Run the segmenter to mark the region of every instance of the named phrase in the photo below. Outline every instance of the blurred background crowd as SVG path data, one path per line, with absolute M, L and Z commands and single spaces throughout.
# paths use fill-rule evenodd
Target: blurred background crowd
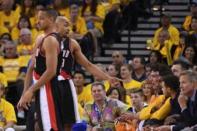
M 78 41 L 85 56 L 105 72 L 111 76 L 120 78 L 124 81 L 115 81 L 112 83 L 109 81 L 102 81 L 97 78 L 91 76 L 78 64 L 74 65 L 73 79 L 76 89 L 78 97 L 79 109 L 81 117 L 93 130 L 97 130 L 101 129 L 109 131 L 113 130 L 124 131 L 128 127 L 130 131 L 141 130 L 149 131 L 153 130 L 160 131 L 177 131 L 181 130 L 190 131 L 197 131 L 197 38 L 197 0 L 191 0 L 186 2 L 190 12 L 185 17 L 180 29 L 172 24 L 173 17 L 170 13 L 166 13 L 164 6 L 169 4 L 169 0 L 0 0 L 0 98 L 0 128 L 6 128 L 13 127 L 29 131 L 34 130 L 34 100 L 29 111 L 17 111 L 16 106 L 22 93 L 23 89 L 24 80 L 35 42 L 37 36 L 43 32 L 39 30 L 36 20 L 36 16 L 38 11 L 47 7 L 53 8 L 61 15 L 66 17 L 70 20 L 71 24 L 69 36 Z M 154 37 L 146 39 L 146 48 L 149 52 L 147 56 L 135 55 L 130 54 L 126 56 L 120 49 L 113 50 L 112 47 L 116 42 L 121 48 L 121 34 L 125 30 L 129 32 L 129 40 L 132 32 L 138 31 L 138 23 L 140 19 L 147 23 L 149 18 L 154 17 L 154 10 L 159 10 L 160 24 L 154 32 Z M 101 58 L 106 55 L 103 51 L 105 47 L 112 49 L 110 56 L 110 61 L 107 65 L 104 60 L 96 63 L 94 58 Z M 101 111 L 94 106 L 94 102 L 103 100 L 103 107 Z M 114 99 L 117 101 L 110 101 Z

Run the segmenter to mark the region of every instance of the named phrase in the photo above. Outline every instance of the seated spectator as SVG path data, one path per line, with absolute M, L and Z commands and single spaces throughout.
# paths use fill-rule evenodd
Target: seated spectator
M 168 31 L 166 30 L 161 30 L 159 33 L 158 37 L 158 41 L 157 46 L 154 47 L 154 50 L 157 50 L 161 53 L 163 61 L 169 65 L 171 65 L 173 61 L 173 57 L 174 53 L 173 55 L 174 52 L 172 52 L 172 48 L 174 44 L 172 42 L 170 39 L 170 35 Z
M 68 1 L 62 0 L 53 0 L 52 3 L 53 8 L 57 11 L 58 11 L 58 12 L 60 15 L 68 17 L 69 15 L 69 10 L 68 6 L 69 8 L 68 3 L 69 5 Z M 46 3 L 46 2 L 47 1 L 43 2 Z
M 135 56 L 133 59 L 132 64 L 133 70 L 132 74 L 132 78 L 137 81 L 142 82 L 147 78 L 145 71 L 145 59 L 144 58 L 139 56 Z
M 100 36 L 104 33 L 103 32 L 102 24 L 105 17 L 105 8 L 97 1 L 99 0 L 84 0 L 84 2 L 82 6 L 82 13 L 81 13 L 84 18 L 85 18 L 88 30 L 90 30 L 91 29 L 97 37 L 102 37 Z
M 196 72 L 190 71 L 185 71 L 181 73 L 179 81 L 180 81 L 180 86 L 181 92 L 178 98 L 179 105 L 181 109 L 181 118 L 180 122 L 176 122 L 176 123 L 170 126 L 166 125 L 159 127 L 155 130 L 164 131 L 178 131 L 186 127 L 190 127 L 196 125 L 197 123 L 197 97 L 196 84 L 195 84 L 197 80 L 197 76 Z
M 123 88 L 119 87 L 112 87 L 110 88 L 109 88 L 107 92 L 106 93 L 106 94 L 109 98 L 116 99 L 124 103 L 126 103 L 126 99 L 125 101 L 126 96 L 126 92 Z
M 107 68 L 107 72 L 110 76 L 115 77 L 118 75 L 118 72 L 115 66 L 116 65 L 110 64 Z
M 167 65 L 161 64 L 155 64 L 151 66 L 151 72 L 148 78 L 148 81 L 149 79 L 152 84 L 153 84 L 152 87 L 154 91 L 154 94 L 156 97 L 160 95 L 161 93 L 162 95 L 162 89 L 161 91 L 162 87 L 161 84 L 162 80 L 162 76 L 168 75 L 173 73 L 171 71 L 170 69 Z
M 130 93 L 129 92 L 131 99 L 132 105 L 133 106 L 128 109 L 128 113 L 126 113 L 120 116 L 122 117 L 118 118 L 119 121 L 124 121 L 128 124 L 133 127 L 133 129 L 137 130 L 136 128 L 138 127 L 138 123 L 140 125 L 141 124 L 143 124 L 143 122 L 140 122 L 140 124 L 139 123 L 138 116 L 139 112 L 145 107 L 147 106 L 145 102 L 144 104 L 143 98 L 143 94 L 141 89 L 132 89 Z
M 118 31 L 120 27 L 120 19 L 121 15 L 120 10 L 120 0 L 103 0 L 101 3 L 105 6 L 107 14 L 106 12 L 106 14 L 105 21 L 104 19 L 103 25 L 104 33 L 103 38 L 105 43 L 108 44 L 113 44 L 113 42 L 118 41 L 119 41 L 120 37 L 119 38 L 119 33 Z
M 125 63 L 125 59 L 123 55 L 120 51 L 113 51 L 112 54 L 112 64 L 115 65 L 117 71 L 120 72 L 120 67 Z
M 197 2 L 194 0 L 192 0 L 192 2 L 190 6 L 190 15 L 186 16 L 185 20 L 183 24 L 183 29 L 187 31 L 191 31 L 191 27 L 192 17 L 197 17 Z
M 192 38 L 192 37 L 190 34 L 189 36 L 187 32 L 181 32 L 179 37 L 180 37 L 179 45 L 178 45 L 171 47 L 175 49 L 172 49 L 171 53 L 173 51 L 174 52 L 173 59 L 174 60 L 176 60 L 180 58 L 182 54 L 184 49 L 185 49 L 185 47 L 189 42 L 190 44 L 190 42 Z
M 112 64 L 108 66 L 106 70 L 108 71 L 106 72 L 110 75 L 108 76 L 117 77 L 118 73 L 118 71 L 116 69 L 115 65 Z M 105 82 L 104 80 L 104 86 L 105 84 L 106 92 L 109 88 L 114 87 L 120 87 L 122 86 L 118 84 L 120 84 L 119 81 L 117 81 L 111 82 L 106 80 Z
M 132 103 L 132 107 L 128 109 L 129 111 L 135 114 L 139 112 L 145 107 L 148 105 L 144 102 L 143 97 L 143 93 L 141 89 L 133 89 L 132 91 L 131 89 L 130 95 Z
M 148 78 L 151 72 L 151 68 L 152 64 L 148 63 L 145 65 L 145 69 L 147 78 Z
M 156 97 L 153 103 L 149 104 L 147 107 L 143 108 L 139 114 L 139 119 L 142 120 L 146 120 L 144 125 L 146 126 L 152 125 L 150 126 L 154 125 L 158 125 L 162 124 L 162 121 L 167 117 L 169 113 L 171 108 L 170 105 L 170 100 L 169 96 L 160 95 Z
M 144 81 L 142 85 L 143 98 L 144 104 L 145 102 L 148 106 L 150 103 L 154 103 L 152 102 L 154 101 L 156 96 L 155 96 L 154 92 L 155 93 L 153 89 L 153 85 L 152 81 L 151 81 L 148 79 Z
M 162 88 L 164 95 L 169 97 L 169 96 L 171 97 L 170 101 L 171 109 L 169 114 L 167 118 L 165 119 L 164 124 L 174 124 L 172 123 L 174 122 L 169 119 L 174 119 L 176 122 L 175 116 L 180 116 L 181 110 L 181 109 L 178 102 L 178 97 L 180 93 L 179 82 L 179 78 L 173 75 L 168 75 L 163 77 Z
M 151 64 L 159 63 L 163 63 L 162 60 L 162 56 L 160 52 L 155 50 L 151 50 L 151 53 L 150 51 L 148 62 Z
M 69 12 L 70 14 L 68 18 L 70 19 L 72 32 L 71 33 L 71 37 L 74 39 L 78 40 L 82 39 L 83 36 L 87 33 L 87 29 L 85 19 L 80 16 L 79 8 L 78 5 L 74 4 L 72 4 L 69 9 Z
M 123 78 L 123 86 L 127 91 L 127 93 L 130 89 L 137 88 L 141 88 L 141 83 L 133 79 L 131 75 L 133 70 L 131 66 L 132 65 L 125 64 L 123 65 L 122 65 L 120 69 L 120 75 L 122 80 Z
M 34 28 L 36 24 L 35 13 L 35 11 L 36 1 L 32 0 L 22 0 L 20 6 L 18 6 L 18 8 L 16 10 L 18 9 L 20 13 L 21 16 L 28 16 L 30 21 L 30 23 L 32 26 Z
M 14 0 L 3 0 L 7 2 L 3 2 L 1 6 L 2 7 L 2 11 L 0 13 L 0 19 L 1 17 L 0 22 L 0 27 L 6 27 L 9 31 L 10 33 L 12 30 L 17 24 L 16 22 L 18 21 L 20 13 L 19 15 L 19 12 L 14 12 L 16 11 L 12 10 L 14 2 Z
M 20 98 L 22 92 L 23 86 L 23 82 L 25 75 L 26 69 L 28 62 L 27 60 L 22 57 L 19 57 L 17 53 L 16 46 L 12 41 L 7 41 L 5 45 L 4 50 L 5 53 L 3 57 L 0 57 L 0 69 L 3 74 L 5 74 L 6 77 L 8 81 L 8 91 L 6 97 L 6 99 L 10 102 L 15 106 Z
M 85 104 L 92 101 L 93 100 L 91 94 L 91 90 L 87 89 L 89 90 L 86 89 L 84 85 L 85 83 L 85 74 L 81 71 L 75 71 L 74 75 L 73 76 L 73 81 L 76 88 L 77 95 L 78 97 L 77 96 L 78 100 L 78 104 L 79 102 L 83 108 Z
M 188 63 L 188 64 L 195 65 L 197 62 L 196 55 L 197 57 L 197 50 L 195 46 L 193 45 L 190 45 L 186 46 L 183 52 L 183 55 L 180 59 Z
M 102 27 L 105 16 L 105 10 L 104 6 L 100 3 L 99 2 L 98 0 L 84 0 L 83 3 L 81 13 L 82 17 L 85 19 L 87 28 L 89 32 L 90 31 L 93 35 L 93 38 L 101 38 L 103 34 L 103 29 Z M 95 48 L 96 54 L 94 55 L 100 55 L 100 49 L 101 45 L 99 45 L 97 40 L 98 39 L 94 40 L 95 46 L 96 44 Z
M 175 60 L 177 61 L 174 61 L 171 67 L 171 70 L 173 74 L 179 78 L 182 71 L 183 72 L 184 70 L 188 70 L 190 67 L 190 65 L 189 64 L 185 62 L 180 60 Z
M 31 24 L 28 16 L 21 16 L 19 19 L 19 20 L 16 27 L 14 27 L 11 33 L 12 37 L 14 41 L 19 42 L 20 32 L 21 29 L 23 28 L 27 28 L 31 31 L 32 37 L 32 44 L 36 38 L 38 34 L 38 31 L 34 28 L 33 28 Z
M 76 4 L 72 4 L 69 9 L 69 14 L 68 18 L 69 18 L 71 23 L 71 27 L 70 36 L 78 41 L 79 41 L 82 51 L 87 57 L 87 58 L 92 57 L 96 54 L 97 50 L 97 39 L 94 34 L 90 31 L 87 30 L 86 23 L 84 18 L 80 16 L 80 7 Z
M 191 34 L 195 34 L 196 37 L 197 33 L 197 15 L 196 17 L 194 16 L 193 15 L 191 22 L 191 29 L 189 33 Z
M 171 40 L 172 44 L 178 45 L 179 43 L 179 33 L 178 29 L 171 24 L 171 16 L 168 14 L 163 14 L 162 18 L 161 19 L 161 24 L 162 26 L 155 31 L 153 41 L 153 48 L 158 46 L 159 45 L 159 41 L 158 38 L 159 40 L 159 35 L 162 30 L 166 30 L 169 34 L 169 37 L 168 35 L 170 42 Z
M 84 108 L 85 112 L 84 114 L 84 118 L 83 118 L 88 124 L 89 125 L 87 130 L 89 131 L 92 130 L 96 130 L 100 129 L 105 130 L 114 130 L 114 120 L 119 117 L 122 113 L 126 112 L 127 108 L 127 106 L 121 102 L 117 100 L 111 99 L 106 97 L 106 94 L 104 85 L 101 83 L 93 83 L 92 86 L 91 90 L 94 101 L 94 102 L 90 104 L 86 104 Z
M 18 54 L 24 56 L 22 55 L 26 56 L 29 56 L 29 60 L 30 58 L 31 53 L 32 55 L 33 49 L 32 36 L 31 32 L 28 28 L 24 28 L 20 30 L 20 39 L 19 37 L 20 42 L 18 46 L 17 45 L 17 50 Z
M 13 105 L 3 98 L 5 91 L 5 86 L 2 84 L 0 84 L 0 130 L 2 129 L 6 131 L 6 129 L 9 130 L 9 129 L 12 130 L 10 129 L 14 130 L 13 127 L 16 123 L 17 122 L 16 117 L 16 116 Z

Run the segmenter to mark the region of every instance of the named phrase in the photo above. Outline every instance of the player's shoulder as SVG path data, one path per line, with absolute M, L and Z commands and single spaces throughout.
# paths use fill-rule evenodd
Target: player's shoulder
M 79 47 L 79 43 L 74 39 L 70 38 L 70 42 L 71 46 L 75 47 L 73 48 Z

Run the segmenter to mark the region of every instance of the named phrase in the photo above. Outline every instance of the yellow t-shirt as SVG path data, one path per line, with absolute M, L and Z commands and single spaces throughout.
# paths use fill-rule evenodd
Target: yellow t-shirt
M 160 95 L 156 97 L 153 103 L 151 103 L 146 107 L 141 110 L 139 116 L 141 121 L 142 120 L 146 120 L 152 118 L 153 120 L 153 118 L 158 120 L 162 120 L 167 116 L 170 111 L 171 106 L 170 105 L 170 99 L 169 97 L 166 101 L 165 98 L 165 96 L 164 95 Z M 153 111 L 155 107 L 156 108 L 158 109 L 154 111 Z
M 172 25 L 170 25 L 168 29 L 169 34 L 170 36 L 170 40 L 173 44 L 178 45 L 179 43 L 179 32 L 177 28 Z M 151 47 L 156 47 L 159 43 L 158 36 L 159 38 L 159 34 L 163 29 L 161 26 L 160 28 L 156 30 L 154 35 L 153 42 L 153 46 Z
M 139 82 L 133 79 L 131 81 L 127 83 L 123 82 L 123 87 L 127 90 L 135 88 L 141 88 L 142 83 Z
M 86 26 L 86 22 L 85 22 L 84 18 L 83 18 L 79 16 L 76 24 L 77 32 L 80 34 L 85 35 L 88 31 Z
M 83 117 L 84 111 L 83 106 L 82 108 L 81 104 L 78 103 L 78 109 L 80 117 L 81 119 Z
M 157 45 L 154 49 L 159 51 L 163 57 L 163 58 L 167 58 L 167 62 L 169 66 L 170 65 L 173 63 L 173 56 L 171 54 L 171 49 L 174 44 L 170 41 L 172 40 L 167 40 L 164 42 L 164 46 L 160 49 L 160 44 Z
M 6 77 L 8 82 L 12 82 L 16 81 L 18 76 L 19 76 L 20 72 L 19 72 L 21 67 L 27 67 L 29 60 L 30 59 L 26 59 L 29 57 L 23 56 L 19 56 L 21 57 L 11 59 L 7 59 L 2 57 L 0 57 L 0 66 L 2 67 L 3 71 L 3 73 Z
M 16 26 L 19 19 L 20 14 L 16 13 L 18 12 L 11 11 L 10 15 L 9 16 L 4 13 L 5 12 L 0 12 L 0 19 L 1 17 L 0 22 L 0 26 L 4 26 L 5 27 L 9 25 L 11 28 L 12 26 L 12 29 Z
M 78 15 L 76 23 L 71 23 L 73 28 L 75 25 L 76 27 L 76 32 L 82 35 L 84 35 L 88 32 L 85 20 L 83 17 L 79 16 Z M 70 15 L 68 17 L 70 20 Z
M 9 30 L 3 26 L 0 26 L 0 36 L 5 33 L 9 33 Z
M 104 20 L 106 14 L 104 13 L 106 13 L 105 8 L 102 4 L 98 4 L 97 9 L 95 15 L 103 19 Z M 99 22 L 95 21 L 97 22 L 93 22 L 95 27 L 98 29 L 103 32 L 103 30 L 102 26 L 103 22 Z M 91 14 L 90 7 L 91 6 L 87 6 L 87 7 L 84 13 L 86 13 Z
M 84 87 L 82 92 L 78 95 L 78 103 L 81 104 L 82 108 L 86 103 L 90 102 L 94 101 L 93 100 L 91 93 L 91 89 L 88 87 L 89 88 Z
M 192 20 L 192 16 L 186 16 L 185 20 L 183 24 L 183 28 L 187 31 L 190 31 L 191 28 L 190 27 Z
M 66 17 L 69 18 L 69 8 L 67 7 L 68 8 L 60 9 L 58 11 L 60 14 L 61 15 Z
M 110 85 L 109 81 L 105 80 L 107 81 L 104 81 L 105 91 L 108 91 L 109 87 L 110 89 Z
M 1 98 L 0 105 L 0 127 L 4 127 L 6 124 L 6 120 L 7 122 L 12 121 L 16 123 L 17 122 L 16 117 L 16 116 L 13 105 L 7 101 L 5 99 Z
M 0 83 L 1 83 L 5 86 L 3 87 L 7 87 L 7 85 L 8 85 L 6 76 L 2 73 L 0 71 Z
M 34 48 L 33 44 L 30 45 L 20 44 L 17 46 L 17 51 L 19 55 L 31 55 L 33 50 L 33 46 Z

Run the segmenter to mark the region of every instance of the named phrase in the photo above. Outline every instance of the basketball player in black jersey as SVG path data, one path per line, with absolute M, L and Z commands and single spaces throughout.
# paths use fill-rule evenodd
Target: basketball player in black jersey
M 61 93 L 62 99 L 62 105 L 61 109 L 63 110 L 62 115 L 64 119 L 63 120 L 64 126 L 66 131 L 72 130 L 71 129 L 72 124 L 79 120 L 79 115 L 77 107 L 77 97 L 74 85 L 71 79 L 71 73 L 73 66 L 74 59 L 88 71 L 95 76 L 99 77 L 100 79 L 112 81 L 116 79 L 111 77 L 98 68 L 98 67 L 90 62 L 84 55 L 81 51 L 81 49 L 79 45 L 76 40 L 69 38 L 69 34 L 70 24 L 69 20 L 65 17 L 61 16 L 58 16 L 56 20 L 57 30 L 62 39 L 61 46 L 61 55 L 62 63 L 60 69 L 60 75 L 58 76 L 60 84 Z
M 35 130 L 48 131 L 64 131 L 62 121 L 60 117 L 61 116 L 59 108 L 58 97 L 59 93 L 57 89 L 58 81 L 57 76 L 59 55 L 60 49 L 60 43 L 59 38 L 56 32 L 55 22 L 57 15 L 56 11 L 49 9 L 45 9 L 47 10 L 42 10 L 38 12 L 38 24 L 41 30 L 45 32 L 41 35 L 40 35 L 36 41 L 36 45 L 35 52 L 32 57 L 30 66 L 27 72 L 26 77 L 23 94 L 18 104 L 18 109 L 23 108 L 27 109 L 31 101 L 33 96 L 35 95 L 36 110 L 37 116 L 37 122 L 38 128 Z M 34 80 L 33 85 L 31 85 L 32 75 Z

